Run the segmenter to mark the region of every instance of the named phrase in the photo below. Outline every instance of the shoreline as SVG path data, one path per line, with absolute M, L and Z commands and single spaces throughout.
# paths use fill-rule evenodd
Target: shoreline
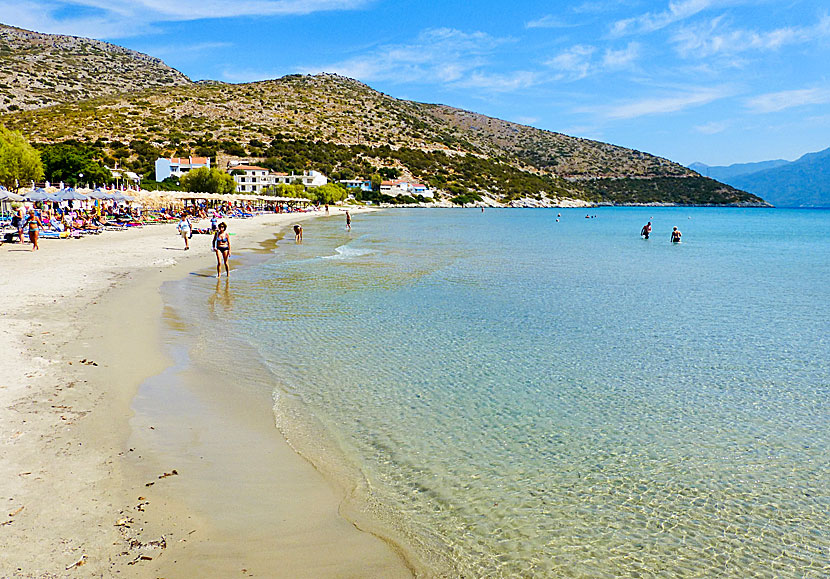
M 186 563 L 193 546 L 205 541 L 198 531 L 190 535 L 195 521 L 207 529 L 210 520 L 194 521 L 183 500 L 194 481 L 180 484 L 186 477 L 157 472 L 158 479 L 135 478 L 141 471 L 130 449 L 135 430 L 132 402 L 146 380 L 165 372 L 172 362 L 160 345 L 163 303 L 160 285 L 214 264 L 208 236 L 193 236 L 191 252 L 183 253 L 173 224 L 116 232 L 106 232 L 88 239 L 47 241 L 38 253 L 10 243 L 0 249 L 5 272 L 0 282 L 3 326 L 0 347 L 5 369 L 0 386 L 0 474 L 6 482 L 0 497 L 6 513 L 0 513 L 0 574 L 24 577 L 73 575 L 83 566 L 82 575 L 156 577 L 156 567 L 175 561 Z M 266 216 L 229 222 L 235 255 L 256 248 L 296 221 L 325 215 L 313 213 Z M 282 440 L 281 460 L 313 471 L 311 477 L 334 496 L 330 484 Z M 250 569 L 263 577 L 285 568 L 292 552 L 267 552 L 272 569 Z M 389 546 L 370 535 L 375 550 L 409 576 L 411 572 Z M 340 533 L 365 536 L 335 510 L 311 513 L 337 520 Z M 319 526 L 299 538 L 308 554 L 321 547 L 314 542 L 322 537 Z M 303 505 L 302 488 L 294 485 L 291 503 Z M 227 567 L 237 573 L 244 567 L 229 559 Z M 163 486 L 175 487 L 173 494 L 158 492 Z M 287 485 L 286 481 L 268 481 L 272 486 Z M 272 438 L 282 438 L 271 423 Z M 152 462 L 152 455 L 143 454 L 141 461 Z M 328 567 L 328 574 L 337 575 L 337 567 Z

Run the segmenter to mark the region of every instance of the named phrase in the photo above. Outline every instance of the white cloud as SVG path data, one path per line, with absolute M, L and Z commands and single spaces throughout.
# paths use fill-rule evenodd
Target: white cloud
M 524 125 L 533 126 L 541 120 L 539 117 L 529 116 L 518 116 L 513 119 L 513 122 Z
M 454 83 L 457 86 L 463 88 L 473 88 L 484 89 L 490 92 L 512 92 L 533 86 L 539 81 L 539 77 L 538 73 L 527 71 L 517 71 L 505 74 L 491 73 L 479 71 L 474 71 L 466 78 L 461 79 Z
M 552 29 L 567 28 L 574 25 L 569 24 L 559 17 L 552 15 L 546 15 L 536 20 L 530 21 L 525 24 L 525 27 L 529 29 L 538 28 Z
M 33 0 L 21 2 L 14 0 L 0 0 L 0 17 L 3 23 L 46 33 L 64 34 L 100 38 L 117 38 L 146 33 L 157 23 L 163 22 L 248 16 L 276 16 L 303 15 L 321 11 L 350 10 L 365 6 L 373 0 L 246 0 L 231 2 L 223 0 L 183 1 L 155 0 Z
M 611 34 L 616 37 L 631 34 L 639 34 L 653 32 L 700 13 L 716 3 L 712 0 L 675 0 L 670 2 L 667 10 L 660 12 L 651 12 L 635 17 L 617 21 L 611 26 Z
M 776 50 L 788 45 L 809 43 L 819 39 L 830 37 L 830 16 L 823 16 L 815 25 L 783 27 L 767 31 L 759 31 L 740 29 L 729 29 L 723 17 L 715 18 L 710 21 L 685 28 L 675 33 L 672 39 L 676 49 L 681 56 L 703 58 L 721 54 L 731 55 L 749 51 L 767 51 Z
M 786 109 L 803 106 L 830 103 L 830 89 L 826 88 L 812 88 L 806 89 L 790 90 L 764 94 L 750 99 L 746 102 L 746 106 L 752 111 L 758 113 L 769 113 L 782 111 Z
M 640 45 L 635 42 L 631 42 L 624 49 L 618 50 L 608 49 L 604 52 L 602 64 L 603 69 L 610 70 L 623 69 L 634 63 L 639 58 L 640 52 Z
M 398 83 L 408 83 L 443 84 L 454 87 L 483 89 L 492 92 L 510 92 L 536 84 L 538 75 L 528 71 L 513 71 L 494 73 L 485 70 L 489 56 L 500 46 L 514 41 L 508 38 L 497 38 L 482 32 L 469 33 L 449 28 L 423 30 L 412 42 L 372 47 L 367 53 L 342 61 L 328 64 L 302 67 L 301 73 L 332 72 L 369 82 L 376 81 L 388 81 Z
M 597 113 L 608 119 L 630 119 L 653 115 L 668 114 L 685 110 L 691 108 L 705 105 L 732 95 L 734 91 L 727 87 L 717 87 L 713 88 L 696 88 L 658 98 L 651 98 L 604 107 L 586 108 L 579 112 Z
M 177 55 L 197 56 L 218 48 L 226 48 L 234 45 L 229 42 L 205 42 L 196 44 L 182 45 L 154 46 L 150 49 L 143 51 L 149 53 L 151 52 L 153 56 L 161 58 Z
M 568 78 L 571 80 L 577 80 L 587 77 L 592 68 L 592 58 L 597 49 L 593 46 L 587 45 L 575 45 L 564 51 L 548 61 L 545 64 L 562 72 L 559 78 Z
M 621 50 L 607 49 L 597 58 L 598 49 L 590 45 L 574 45 L 546 62 L 545 64 L 559 71 L 558 80 L 579 80 L 590 75 L 629 68 L 638 58 L 640 54 L 640 44 L 633 42 Z
M 732 124 L 728 121 L 714 121 L 703 124 L 695 126 L 694 130 L 702 134 L 711 135 L 721 133 L 727 129 Z

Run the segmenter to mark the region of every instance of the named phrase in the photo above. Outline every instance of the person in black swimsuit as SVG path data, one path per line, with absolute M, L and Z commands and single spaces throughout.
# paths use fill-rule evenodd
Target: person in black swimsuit
M 217 278 L 221 277 L 221 263 L 224 261 L 226 276 L 229 276 L 228 259 L 230 255 L 230 240 L 227 231 L 227 227 L 225 221 L 219 224 L 218 229 L 214 235 L 213 242 L 213 248 L 216 254 L 217 260 Z

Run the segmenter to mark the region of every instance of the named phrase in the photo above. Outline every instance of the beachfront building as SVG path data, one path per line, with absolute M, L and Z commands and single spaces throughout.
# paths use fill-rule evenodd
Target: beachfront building
M 423 184 L 400 179 L 396 180 L 381 182 L 380 193 L 386 195 L 396 197 L 402 195 L 406 195 L 414 197 L 419 195 L 428 198 L 435 197 L 433 193 L 428 187 Z
M 238 165 L 231 167 L 231 173 L 233 178 L 236 183 L 236 191 L 242 193 L 253 193 L 258 194 L 273 183 L 272 178 L 267 169 L 262 167 L 250 165 Z
M 371 180 L 354 179 L 352 180 L 340 180 L 339 183 L 343 184 L 348 190 L 358 189 L 365 192 L 369 192 L 372 191 L 372 185 Z
M 170 157 L 172 158 L 158 158 L 155 163 L 155 173 L 156 181 L 160 182 L 169 177 L 174 176 L 179 177 L 194 169 L 205 167 L 210 169 L 210 159 L 206 157 L 196 157 L 190 156 L 186 158 Z
M 325 175 L 313 170 L 309 170 L 299 174 L 272 173 L 273 184 L 293 184 L 298 183 L 308 187 L 318 187 L 328 184 L 328 179 Z

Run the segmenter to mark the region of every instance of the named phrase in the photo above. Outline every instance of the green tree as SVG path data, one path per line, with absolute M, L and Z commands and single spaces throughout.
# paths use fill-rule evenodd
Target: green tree
M 276 196 L 296 198 L 307 198 L 305 187 L 301 184 L 278 184 L 267 189 L 267 194 Z
M 330 183 L 322 186 L 311 188 L 307 191 L 307 197 L 320 203 L 331 204 L 344 200 L 347 197 L 347 193 L 346 189 L 338 184 Z
M 92 183 L 111 183 L 113 179 L 111 172 L 95 156 L 101 152 L 90 146 L 73 141 L 65 142 L 41 146 L 41 157 L 43 161 L 45 177 L 52 182 L 63 181 L 74 185 L 80 181 Z M 84 174 L 82 180 L 78 175 Z
M 194 192 L 214 193 L 227 194 L 235 192 L 236 188 L 236 184 L 231 175 L 216 168 L 209 168 L 203 167 L 189 172 L 180 178 L 180 185 L 184 190 Z
M 25 139 L 20 132 L 7 130 L 4 126 L 0 125 L 0 184 L 14 190 L 30 181 L 40 181 L 43 177 L 44 173 L 40 155 Z

